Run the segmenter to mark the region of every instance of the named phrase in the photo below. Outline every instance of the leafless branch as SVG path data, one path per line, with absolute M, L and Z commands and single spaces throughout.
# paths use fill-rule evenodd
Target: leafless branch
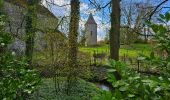
M 104 5 L 103 6 L 97 3 L 96 0 L 91 1 L 93 0 L 89 0 L 90 4 L 91 4 L 97 9 L 95 10 L 100 10 L 105 8 L 108 7 L 111 3 L 111 1 L 110 1 Z
M 154 10 L 150 13 L 149 18 L 150 21 L 152 17 L 159 7 L 168 1 L 170 0 L 164 0 L 164 1 L 157 5 Z
M 47 0 L 44 1 L 48 4 L 54 5 L 60 7 L 64 7 L 70 5 L 70 4 L 59 5 L 55 3 L 54 4 L 54 0 L 53 3 L 51 0 L 51 2 Z
M 56 30 L 58 30 L 58 27 L 61 25 L 65 18 L 70 17 L 68 16 L 64 16 L 64 18 L 63 16 L 57 25 L 55 29 Z

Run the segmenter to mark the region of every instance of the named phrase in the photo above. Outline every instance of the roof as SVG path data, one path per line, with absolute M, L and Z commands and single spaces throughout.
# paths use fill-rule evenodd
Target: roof
M 45 7 L 39 4 L 37 7 L 37 13 L 48 16 L 55 17 L 56 18 L 54 14 L 51 12 Z M 15 5 L 22 7 L 27 8 L 27 2 L 29 1 L 25 0 L 5 0 L 3 1 L 9 2 Z
M 96 24 L 97 26 L 97 24 L 94 19 L 92 14 L 91 12 L 86 23 L 87 24 Z

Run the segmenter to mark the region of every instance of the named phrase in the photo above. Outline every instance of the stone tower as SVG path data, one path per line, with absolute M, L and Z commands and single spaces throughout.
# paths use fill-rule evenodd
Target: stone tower
M 92 14 L 90 13 L 89 17 L 85 25 L 85 32 L 86 36 L 85 34 L 86 38 L 86 46 L 90 46 L 97 45 L 97 24 L 94 19 Z

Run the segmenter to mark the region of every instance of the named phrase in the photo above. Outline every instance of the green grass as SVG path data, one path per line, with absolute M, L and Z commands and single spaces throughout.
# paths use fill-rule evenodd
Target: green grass
M 136 57 L 140 55 L 138 54 L 150 55 L 150 53 L 152 50 L 152 46 L 149 44 L 133 44 L 128 46 L 126 45 L 121 45 L 119 53 L 120 56 L 124 56 L 125 55 L 129 57 L 135 58 Z M 102 46 L 90 47 L 79 47 L 79 50 L 83 52 L 89 53 L 91 56 L 94 52 L 95 51 L 99 53 L 103 53 L 102 52 L 109 54 L 109 45 L 100 45 Z

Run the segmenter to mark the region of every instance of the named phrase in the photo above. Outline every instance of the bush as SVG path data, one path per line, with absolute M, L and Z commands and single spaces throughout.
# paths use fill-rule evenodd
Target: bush
M 40 81 L 39 77 L 36 72 L 35 70 L 29 70 L 25 59 L 23 58 L 20 60 L 15 59 L 15 57 L 8 53 L 9 54 L 4 55 L 0 57 L 0 64 L 1 70 L 0 68 L 1 74 L 0 79 L 1 77 L 0 86 L 0 99 L 9 99 L 7 100 L 16 99 L 21 99 L 25 98 L 35 90 L 37 85 L 38 85 Z
M 35 70 L 30 70 L 28 69 L 28 65 L 26 62 L 25 58 L 23 57 L 19 59 L 16 57 L 14 52 L 11 52 L 6 49 L 8 44 L 11 42 L 12 38 L 13 37 L 9 34 L 4 32 L 4 26 L 5 24 L 4 15 L 1 15 L 0 18 L 0 100 L 13 100 L 11 99 L 18 100 L 22 100 L 24 99 L 35 90 L 37 85 L 40 83 L 40 79 Z
M 112 85 L 113 89 L 112 91 L 114 92 L 104 92 L 100 95 L 96 95 L 98 96 L 94 97 L 94 100 L 102 100 L 99 98 L 110 98 L 109 100 L 123 100 L 121 99 L 130 100 L 161 100 L 168 100 L 168 99 L 170 96 L 170 88 L 169 83 L 170 85 L 170 79 L 169 81 L 168 77 L 160 76 L 161 77 L 155 76 L 145 76 L 138 73 L 134 71 L 132 71 L 125 66 L 121 62 L 111 61 L 110 64 L 110 69 L 108 69 L 108 80 Z M 121 75 L 121 80 L 116 80 L 116 78 L 113 73 L 116 71 L 119 72 Z M 109 99 L 101 99 L 103 100 L 107 100 Z
M 108 80 L 111 84 L 112 83 L 113 88 L 113 92 L 111 93 L 112 92 L 105 93 L 105 92 L 101 95 L 96 96 L 94 99 L 96 100 L 102 100 L 100 98 L 104 98 L 103 100 L 107 100 L 106 98 L 108 98 L 111 100 L 123 100 L 121 99 L 129 100 L 133 99 L 134 100 L 168 100 L 170 97 L 170 73 L 170 37 L 168 28 L 164 26 L 164 24 L 169 22 L 170 20 L 170 14 L 168 13 L 164 14 L 166 15 L 160 15 L 159 21 L 163 22 L 163 24 L 159 24 L 159 25 L 151 23 L 152 22 L 147 22 L 148 24 L 153 30 L 156 34 L 155 33 L 155 38 L 157 41 L 157 48 L 161 49 L 161 50 L 166 52 L 167 56 L 164 58 L 159 58 L 155 57 L 153 51 L 150 56 L 151 57 L 144 57 L 144 60 L 147 60 L 151 66 L 161 67 L 160 70 L 163 73 L 160 73 L 160 76 L 155 76 L 149 75 L 151 76 L 142 75 L 134 71 L 132 71 L 125 66 L 121 62 L 111 61 L 110 64 L 110 69 L 108 69 Z M 116 80 L 116 78 L 113 73 L 117 71 L 121 76 L 121 80 Z

